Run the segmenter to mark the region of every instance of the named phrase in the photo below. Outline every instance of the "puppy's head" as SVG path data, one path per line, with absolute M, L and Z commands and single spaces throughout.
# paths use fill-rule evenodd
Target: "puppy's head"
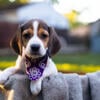
M 11 41 L 11 46 L 17 54 L 22 55 L 23 55 L 23 53 L 29 57 L 36 58 L 44 56 L 47 52 L 48 49 L 49 55 L 50 56 L 52 56 L 58 52 L 60 48 L 60 43 L 57 35 L 54 29 L 53 28 L 48 26 L 47 24 L 40 20 L 31 20 L 29 21 L 28 22 L 24 24 L 19 27 L 19 32 L 17 32 Z

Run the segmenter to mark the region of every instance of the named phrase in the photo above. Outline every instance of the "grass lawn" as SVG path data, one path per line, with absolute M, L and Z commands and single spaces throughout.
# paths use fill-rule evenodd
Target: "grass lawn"
M 14 66 L 15 64 L 16 58 L 18 57 L 14 56 L 3 56 L 1 57 L 0 58 L 0 68 L 1 70 L 6 68 L 10 66 Z
M 58 70 L 65 71 L 84 72 L 92 72 L 100 69 L 100 54 L 93 54 L 89 53 L 85 53 L 83 54 L 59 54 L 53 57 L 53 59 L 57 66 Z M 15 61 L 17 57 L 15 56 L 8 56 L 4 57 L 0 57 L 0 68 L 1 70 L 7 68 L 7 67 L 15 65 Z
M 64 63 L 68 63 L 81 65 L 85 64 L 86 65 L 90 64 L 95 65 L 100 65 L 100 54 L 93 54 L 89 53 L 85 53 L 83 54 L 60 54 L 59 56 L 59 54 L 53 57 L 53 59 L 55 62 L 56 63 L 61 63 L 59 64 Z

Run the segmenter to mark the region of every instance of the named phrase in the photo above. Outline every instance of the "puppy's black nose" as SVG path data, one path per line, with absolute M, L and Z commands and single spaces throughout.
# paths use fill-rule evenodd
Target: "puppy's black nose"
M 32 46 L 31 44 L 31 49 L 34 53 L 35 52 L 39 51 L 40 47 L 40 45 L 38 44 L 33 44 Z

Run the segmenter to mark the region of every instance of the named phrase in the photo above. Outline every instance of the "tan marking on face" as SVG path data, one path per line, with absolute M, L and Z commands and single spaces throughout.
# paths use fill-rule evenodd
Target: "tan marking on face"
M 49 47 L 48 46 L 49 38 L 49 34 L 45 29 L 41 28 L 40 28 L 38 32 L 38 35 L 40 39 L 41 39 L 43 43 L 45 48 Z
M 24 46 L 26 46 L 29 40 L 33 35 L 33 29 L 29 28 L 27 29 L 25 29 L 22 33 L 22 38 Z
M 29 34 L 33 35 L 33 29 L 29 28 L 25 30 L 24 30 L 22 34 L 23 34 L 23 35 L 28 33 Z

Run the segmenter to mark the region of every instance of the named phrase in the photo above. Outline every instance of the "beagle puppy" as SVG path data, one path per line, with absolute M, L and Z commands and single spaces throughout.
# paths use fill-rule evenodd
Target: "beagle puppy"
M 60 44 L 59 39 L 55 31 L 52 27 L 50 27 L 44 22 L 38 19 L 33 19 L 35 20 L 31 20 L 23 24 L 19 27 L 18 31 L 12 39 L 11 42 L 11 46 L 13 49 L 18 55 L 18 59 L 17 59 L 15 67 L 13 67 L 6 69 L 0 73 L 0 84 L 4 84 L 7 79 L 8 79 L 10 75 L 12 75 L 18 71 L 20 70 L 21 71 L 28 76 L 29 80 L 31 80 L 30 85 L 30 89 L 33 95 L 38 95 L 41 90 L 41 85 L 42 81 L 44 78 L 49 76 L 53 74 L 57 74 L 57 70 L 55 65 L 51 58 L 54 55 L 58 52 L 60 48 Z

